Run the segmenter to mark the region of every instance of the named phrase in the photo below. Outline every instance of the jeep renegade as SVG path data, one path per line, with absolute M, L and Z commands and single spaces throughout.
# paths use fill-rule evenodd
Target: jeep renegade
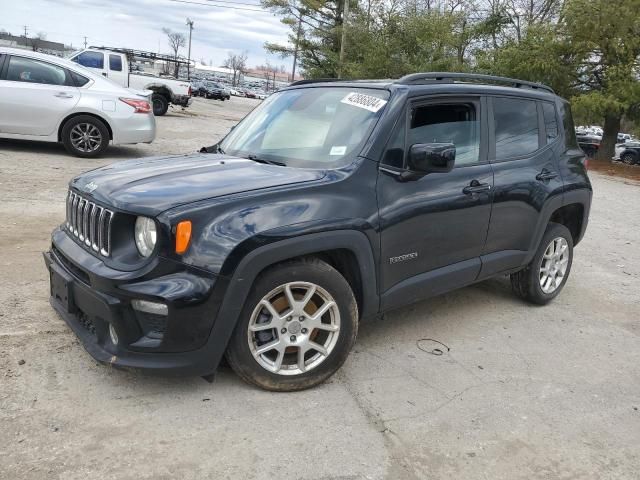
M 85 173 L 71 180 L 66 201 L 66 222 L 53 231 L 51 249 L 43 255 L 50 274 L 51 303 L 96 360 L 117 366 L 211 376 L 224 356 L 241 378 L 264 389 L 283 391 L 300 390 L 319 384 L 340 369 L 355 342 L 359 323 L 387 311 L 496 276 L 509 274 L 515 294 L 530 302 L 544 305 L 560 293 L 569 276 L 575 247 L 584 235 L 593 193 L 576 139 L 569 104 L 544 85 L 500 77 L 443 73 L 412 74 L 395 81 L 301 81 L 274 94 L 244 118 L 222 141 L 195 154 L 126 161 Z

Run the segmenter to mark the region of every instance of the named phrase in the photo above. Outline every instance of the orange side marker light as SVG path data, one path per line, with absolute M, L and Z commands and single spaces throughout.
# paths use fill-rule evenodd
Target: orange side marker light
M 175 252 L 178 254 L 182 254 L 186 252 L 189 246 L 190 242 L 192 229 L 192 225 L 191 221 L 182 221 L 177 224 L 176 231 L 176 237 Z

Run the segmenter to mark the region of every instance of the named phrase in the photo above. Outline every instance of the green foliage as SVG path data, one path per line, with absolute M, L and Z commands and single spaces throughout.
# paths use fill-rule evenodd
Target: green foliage
M 440 3 L 433 0 L 350 0 L 350 13 L 346 28 L 345 55 L 341 66 L 340 53 L 343 25 L 342 14 L 345 0 L 263 0 L 263 5 L 275 11 L 291 29 L 288 45 L 266 45 L 267 50 L 286 56 L 292 56 L 299 30 L 299 64 L 307 78 L 336 77 L 340 71 L 345 78 L 396 78 L 408 73 L 423 71 L 471 71 L 509 76 L 548 84 L 562 96 L 572 99 L 576 117 L 580 123 L 602 124 L 606 116 L 609 128 L 615 128 L 621 117 L 640 122 L 640 74 L 638 61 L 640 54 L 640 0 L 466 0 L 444 1 L 445 9 L 433 8 Z

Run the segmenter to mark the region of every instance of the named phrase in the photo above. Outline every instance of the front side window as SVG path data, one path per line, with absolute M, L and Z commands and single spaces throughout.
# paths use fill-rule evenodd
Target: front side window
M 220 147 L 225 153 L 247 158 L 254 157 L 265 160 L 283 163 L 288 166 L 318 168 L 331 168 L 346 164 L 358 155 L 362 146 L 381 114 L 389 96 L 388 90 L 339 87 L 311 87 L 301 89 L 287 90 L 273 94 L 251 113 L 220 143 Z
M 557 138 L 559 133 L 555 107 L 552 103 L 546 102 L 542 102 L 543 113 L 545 126 L 546 136 L 547 143 L 551 143 Z
M 73 61 L 85 67 L 89 68 L 104 69 L 104 54 L 100 52 L 86 51 L 73 58 Z
M 526 99 L 494 98 L 493 103 L 495 134 L 495 160 L 502 160 L 525 155 L 536 151 L 539 147 L 537 106 L 535 101 Z
M 120 55 L 109 54 L 109 62 L 110 70 L 113 71 L 122 71 L 122 60 L 120 56 Z
M 5 80 L 29 83 L 57 85 L 67 85 L 67 78 L 65 69 L 55 65 L 33 59 L 11 56 L 9 59 L 9 63 Z

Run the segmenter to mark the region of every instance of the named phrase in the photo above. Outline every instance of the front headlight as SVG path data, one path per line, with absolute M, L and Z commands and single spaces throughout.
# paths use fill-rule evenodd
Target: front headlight
M 150 256 L 155 247 L 157 236 L 156 226 L 154 221 L 149 218 L 140 216 L 136 218 L 135 227 L 135 238 L 136 246 L 140 254 L 144 257 Z

